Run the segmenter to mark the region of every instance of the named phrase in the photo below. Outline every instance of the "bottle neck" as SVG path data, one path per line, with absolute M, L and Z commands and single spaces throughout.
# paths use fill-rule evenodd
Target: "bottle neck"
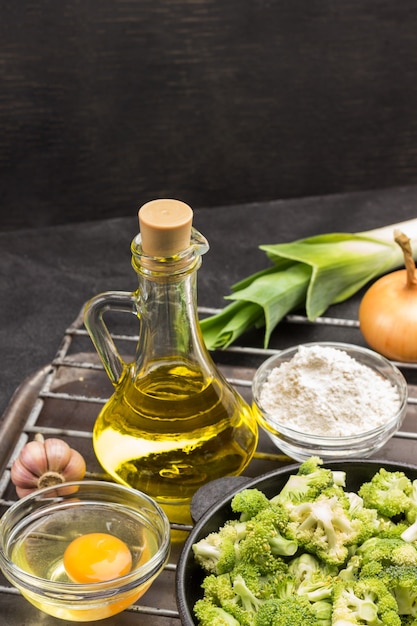
M 209 359 L 199 327 L 197 308 L 197 271 L 201 264 L 201 256 L 192 247 L 186 253 L 170 259 L 158 259 L 145 257 L 136 249 L 131 262 L 138 275 L 137 309 L 140 322 L 140 333 L 135 372 L 143 374 L 147 369 L 169 361 L 179 364 L 186 362 L 188 367 L 201 369 L 201 364 Z

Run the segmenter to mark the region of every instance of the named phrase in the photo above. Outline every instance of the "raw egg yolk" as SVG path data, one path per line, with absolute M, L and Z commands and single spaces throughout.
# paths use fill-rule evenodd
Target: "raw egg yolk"
M 132 564 L 132 558 L 131 553 L 127 545 L 117 537 L 106 533 L 89 533 L 76 538 L 66 548 L 63 559 L 64 567 L 68 575 L 76 583 L 89 583 L 102 582 L 117 578 L 130 572 Z

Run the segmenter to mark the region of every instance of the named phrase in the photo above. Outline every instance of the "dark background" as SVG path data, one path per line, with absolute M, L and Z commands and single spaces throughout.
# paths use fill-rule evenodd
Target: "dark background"
M 320 195 L 417 183 L 417 4 L 413 1 L 327 0 L 0 0 L 0 229 L 8 229 L 133 215 L 143 202 L 161 196 L 178 197 L 196 208 Z

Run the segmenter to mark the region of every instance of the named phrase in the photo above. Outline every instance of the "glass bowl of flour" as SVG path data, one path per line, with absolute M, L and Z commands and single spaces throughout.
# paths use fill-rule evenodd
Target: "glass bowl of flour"
M 261 426 L 280 450 L 295 460 L 302 461 L 315 454 L 325 460 L 369 457 L 384 445 L 400 427 L 407 408 L 408 391 L 406 380 L 398 368 L 385 358 L 371 350 L 350 344 L 329 342 L 303 344 L 286 349 L 267 359 L 259 368 L 254 377 L 252 386 L 254 411 Z

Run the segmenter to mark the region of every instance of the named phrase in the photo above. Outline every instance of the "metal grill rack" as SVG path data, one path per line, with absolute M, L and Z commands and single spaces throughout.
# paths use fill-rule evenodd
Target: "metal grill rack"
M 52 363 L 36 372 L 20 386 L 13 396 L 0 424 L 0 515 L 16 500 L 16 494 L 10 480 L 10 466 L 24 445 L 37 433 L 62 438 L 83 454 L 87 461 L 88 476 L 103 479 L 102 471 L 95 458 L 92 446 L 92 428 L 97 414 L 113 390 L 83 325 L 82 311 L 66 331 Z M 180 540 L 173 543 L 170 561 L 162 574 L 136 605 L 126 610 L 122 615 L 104 620 L 107 626 L 130 626 L 139 623 L 143 626 L 178 626 L 180 622 L 175 599 L 175 571 L 182 545 Z M 358 324 L 355 320 L 322 317 L 312 323 L 301 316 L 292 315 L 287 317 L 279 331 L 282 335 L 282 348 L 305 341 L 327 340 L 360 343 Z M 402 428 L 380 452 L 378 459 L 415 463 L 415 444 L 417 437 L 417 364 L 396 363 L 406 376 L 409 387 L 408 410 Z M 214 360 L 229 380 L 247 400 L 251 400 L 251 383 L 255 370 L 265 358 L 278 350 L 236 346 L 213 354 Z M 0 581 L 0 602 L 2 615 L 7 615 L 6 623 L 11 626 L 39 624 L 39 612 L 21 597 L 19 593 L 1 576 Z M 265 434 L 261 433 L 258 449 L 245 474 L 256 476 L 290 462 L 288 458 L 281 454 Z M 138 339 L 135 328 L 111 333 L 126 361 L 133 354 Z M 172 529 L 184 538 L 191 527 L 175 525 Z M 56 619 L 43 616 L 42 626 L 56 625 Z M 214 312 L 210 309 L 200 309 L 201 316 Z

